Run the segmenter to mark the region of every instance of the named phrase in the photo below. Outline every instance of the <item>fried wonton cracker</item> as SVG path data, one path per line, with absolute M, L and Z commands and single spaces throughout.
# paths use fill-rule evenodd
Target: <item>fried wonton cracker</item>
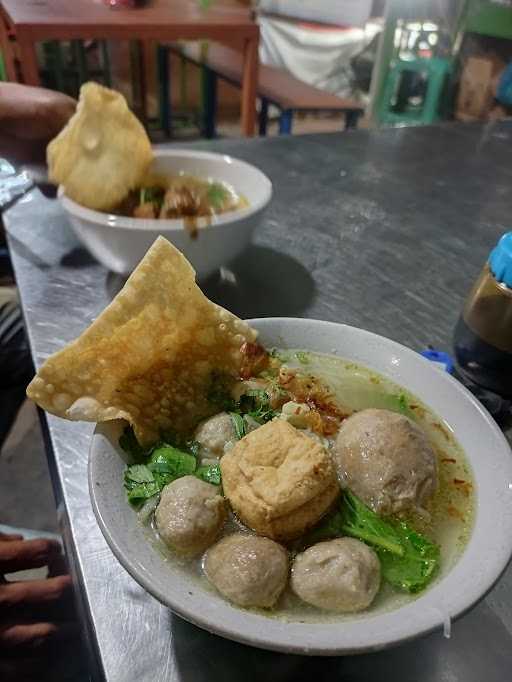
M 47 148 L 47 158 L 50 180 L 64 187 L 66 195 L 78 203 L 92 209 L 107 210 L 112 208 L 141 183 L 153 157 L 150 141 L 142 125 L 130 110 L 122 94 L 89 81 L 81 87 L 78 105 L 75 113 L 60 134 L 50 142 Z
M 198 420 L 217 411 L 207 398 L 213 372 L 222 372 L 235 378 L 239 377 L 242 364 L 241 345 L 255 340 L 257 334 L 246 323 L 207 299 L 195 283 L 195 272 L 183 255 L 163 237 L 159 237 L 113 301 L 81 336 L 46 361 L 28 387 L 27 395 L 48 412 L 67 419 L 99 422 L 122 418 L 131 423 L 141 444 L 150 445 L 166 431 L 185 432 L 194 426 Z

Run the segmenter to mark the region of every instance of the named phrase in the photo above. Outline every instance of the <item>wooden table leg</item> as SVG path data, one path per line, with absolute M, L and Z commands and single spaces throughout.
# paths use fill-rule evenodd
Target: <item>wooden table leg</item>
M 256 96 L 258 77 L 258 66 L 259 62 L 258 53 L 258 38 L 247 40 L 244 47 L 244 59 L 242 88 L 241 105 L 241 123 L 242 131 L 245 136 L 253 136 L 255 131 L 256 109 Z
M 8 80 L 12 82 L 16 82 L 18 78 L 15 64 L 14 41 L 10 39 L 8 28 L 2 16 L 0 16 L 0 49 L 2 53 L 6 75 Z
M 17 35 L 18 53 L 20 64 L 20 68 L 23 81 L 26 85 L 40 86 L 40 81 L 36 47 L 36 43 L 28 36 L 26 36 L 19 30 Z

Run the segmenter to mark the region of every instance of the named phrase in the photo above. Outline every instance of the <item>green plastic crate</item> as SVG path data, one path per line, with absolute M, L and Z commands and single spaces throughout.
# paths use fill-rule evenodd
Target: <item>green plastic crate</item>
M 506 6 L 491 2 L 483 2 L 480 0 L 473 0 L 468 9 L 465 21 L 465 31 L 472 32 L 493 37 L 512 39 L 512 7 Z
M 435 57 L 430 59 L 417 58 L 412 60 L 397 60 L 392 65 L 385 82 L 384 91 L 379 113 L 379 120 L 383 123 L 413 125 L 430 124 L 442 119 L 441 112 L 442 100 L 446 85 L 452 70 L 452 64 L 450 60 Z M 422 104 L 416 107 L 408 107 L 401 111 L 395 111 L 393 105 L 401 80 L 406 72 L 414 72 L 427 75 L 427 88 Z

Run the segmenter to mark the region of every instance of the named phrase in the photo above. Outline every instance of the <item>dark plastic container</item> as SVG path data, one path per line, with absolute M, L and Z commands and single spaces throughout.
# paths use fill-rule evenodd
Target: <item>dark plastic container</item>
M 458 370 L 465 379 L 507 398 L 512 398 L 512 231 L 503 236 L 495 248 L 468 296 L 455 330 L 454 339 L 455 358 Z

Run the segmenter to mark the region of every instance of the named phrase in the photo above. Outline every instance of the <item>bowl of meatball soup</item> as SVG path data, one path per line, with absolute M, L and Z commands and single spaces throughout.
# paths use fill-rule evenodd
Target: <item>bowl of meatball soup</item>
M 249 372 L 234 384 L 214 372 L 208 399 L 211 409 L 186 436 L 170 433 L 149 450 L 143 452 L 125 422 L 119 420 L 96 426 L 89 458 L 89 492 L 99 525 L 115 556 L 140 585 L 184 619 L 229 639 L 272 650 L 313 655 L 341 655 L 385 648 L 444 627 L 474 605 L 498 579 L 512 554 L 512 459 L 509 445 L 490 415 L 461 384 L 413 351 L 383 337 L 346 325 L 303 319 L 271 318 L 248 321 L 259 334 Z

